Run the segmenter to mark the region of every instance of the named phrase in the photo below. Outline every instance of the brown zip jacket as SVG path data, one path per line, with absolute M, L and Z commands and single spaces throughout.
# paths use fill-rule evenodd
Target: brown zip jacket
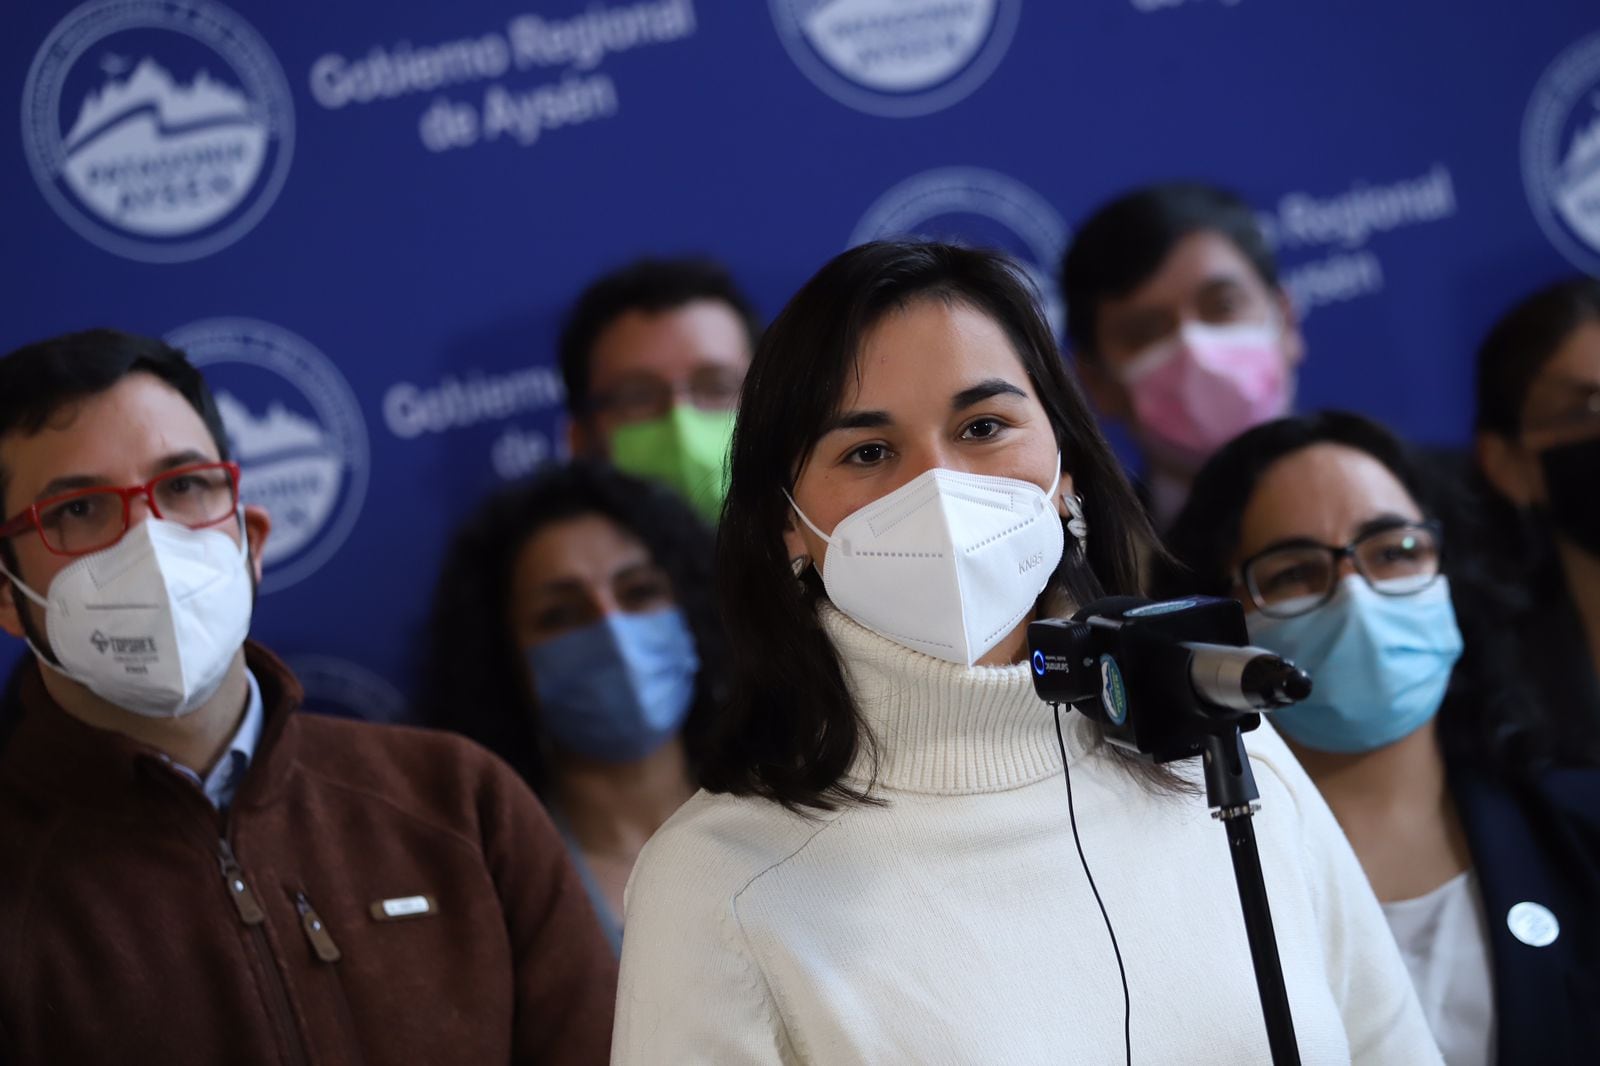
M 616 964 L 560 838 L 534 796 L 509 768 L 476 745 L 448 734 L 364 724 L 298 713 L 300 687 L 281 662 L 251 643 L 246 659 L 262 690 L 266 714 L 262 737 L 230 812 L 220 815 L 197 786 L 154 749 L 77 721 L 50 700 L 33 660 L 25 663 L 0 750 L 0 1064 L 21 1064 L 414 1066 L 525 1063 L 599 1064 L 609 1056 Z

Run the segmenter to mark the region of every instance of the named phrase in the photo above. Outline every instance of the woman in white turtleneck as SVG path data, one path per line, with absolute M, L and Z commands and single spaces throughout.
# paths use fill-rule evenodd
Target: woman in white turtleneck
M 746 381 L 719 544 L 719 579 L 734 668 L 734 694 L 700 792 L 647 845 L 630 880 L 614 1063 L 1111 1063 L 1124 1058 L 1124 994 L 1116 956 L 1073 843 L 1054 719 L 1032 690 L 1024 640 L 1028 621 L 1104 594 L 1134 593 L 1151 534 L 1018 272 L 997 255 L 934 244 L 874 243 L 843 253 L 809 281 L 767 331 Z M 1208 818 L 1195 767 L 1164 771 L 1117 756 L 1086 721 L 1072 715 L 1065 742 L 1083 847 L 1120 945 L 1131 1004 L 1127 1037 L 1137 1062 L 1227 1063 L 1268 1062 L 1266 1035 L 1224 835 Z M 1256 830 L 1303 1063 L 1437 1063 L 1438 1057 L 1382 914 L 1325 803 L 1281 743 L 1264 728 L 1249 738 L 1262 805 Z

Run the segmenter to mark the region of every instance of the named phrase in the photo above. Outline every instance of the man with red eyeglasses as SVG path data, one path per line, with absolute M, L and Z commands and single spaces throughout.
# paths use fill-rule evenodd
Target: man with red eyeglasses
M 279 660 L 246 639 L 270 516 L 241 502 L 220 416 L 204 381 L 182 354 L 159 341 L 99 329 L 33 344 L 0 359 L 0 628 L 31 646 L 0 710 L 0 1063 L 602 1063 L 608 1054 L 615 976 L 613 958 L 553 826 L 515 774 L 482 750 L 451 736 L 297 714 L 300 688 Z

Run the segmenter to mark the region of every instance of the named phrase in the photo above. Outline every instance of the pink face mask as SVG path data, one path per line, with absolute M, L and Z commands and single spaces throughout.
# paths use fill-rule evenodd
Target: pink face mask
M 1281 329 L 1275 324 L 1212 325 L 1186 322 L 1179 334 L 1142 352 L 1123 368 L 1120 377 L 1130 392 L 1140 434 L 1187 465 L 1198 466 L 1224 444 L 1247 429 L 1285 414 L 1290 404 L 1290 381 L 1280 345 Z

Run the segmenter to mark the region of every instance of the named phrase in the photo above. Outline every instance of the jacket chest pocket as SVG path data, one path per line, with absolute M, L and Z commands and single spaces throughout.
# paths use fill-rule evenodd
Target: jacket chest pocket
M 304 975 L 302 1001 L 308 1017 L 347 1033 L 353 1047 L 366 1049 L 368 1061 L 451 1061 L 463 1034 L 455 1034 L 457 1047 L 441 1046 L 440 1018 L 450 1018 L 488 1032 L 509 1031 L 511 961 L 498 900 L 463 898 L 448 886 L 434 892 L 431 885 L 405 880 L 374 890 L 362 883 L 329 886 L 286 884 L 281 897 L 288 905 L 292 930 L 285 930 L 285 949 Z
M 284 938 L 295 942 L 291 954 L 301 954 L 306 962 L 328 965 L 347 975 L 347 980 L 378 980 L 400 987 L 414 987 L 431 979 L 438 968 L 448 969 L 454 958 L 471 956 L 477 928 L 466 928 L 449 895 L 430 891 L 426 885 L 405 883 L 396 891 L 371 890 L 367 885 L 310 886 L 292 883 L 283 885 L 282 898 L 287 902 L 294 932 Z

